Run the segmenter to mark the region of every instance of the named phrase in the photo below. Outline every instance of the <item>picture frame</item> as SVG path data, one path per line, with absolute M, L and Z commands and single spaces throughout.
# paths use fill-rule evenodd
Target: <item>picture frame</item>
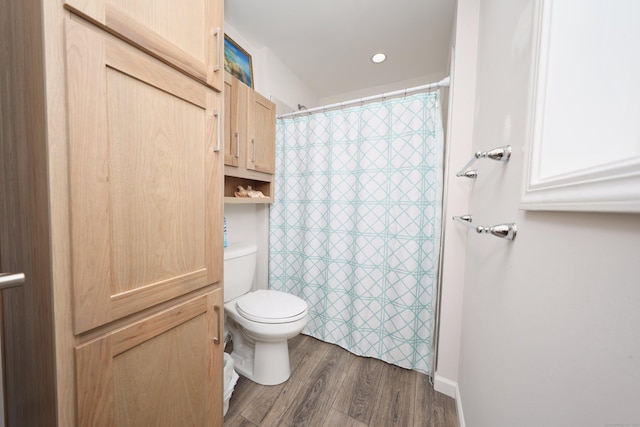
M 224 68 L 225 70 L 251 88 L 253 88 L 253 72 L 251 55 L 226 34 L 224 36 L 224 51 L 225 55 Z

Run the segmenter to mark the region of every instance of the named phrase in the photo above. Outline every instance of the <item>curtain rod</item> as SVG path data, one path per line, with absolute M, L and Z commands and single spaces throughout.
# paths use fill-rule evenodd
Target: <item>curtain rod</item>
M 324 111 L 337 108 L 341 108 L 355 104 L 361 103 L 403 95 L 419 92 L 435 88 L 449 87 L 450 83 L 450 77 L 447 76 L 438 82 L 428 84 L 414 87 L 380 94 L 366 97 L 332 104 L 293 112 L 285 114 L 278 115 L 277 118 L 280 119 L 293 117 L 299 115 L 310 114 L 319 111 Z

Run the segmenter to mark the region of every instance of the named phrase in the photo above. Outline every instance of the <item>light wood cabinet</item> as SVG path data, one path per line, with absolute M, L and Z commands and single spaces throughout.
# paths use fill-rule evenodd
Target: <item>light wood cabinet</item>
M 273 175 L 275 171 L 275 105 L 266 98 L 248 87 L 228 73 L 225 73 L 225 90 L 224 94 L 225 102 L 224 148 L 225 176 L 225 203 L 271 203 L 273 192 Z M 233 197 L 238 185 L 249 186 L 264 193 L 269 199 L 245 199 Z
M 250 91 L 249 96 L 248 121 L 249 127 L 249 142 L 247 152 L 247 169 L 270 174 L 275 174 L 275 128 L 276 122 L 275 105 L 265 97 L 254 91 Z
M 221 196 L 219 156 L 222 150 L 217 132 L 221 124 L 221 96 L 212 90 L 123 42 L 70 19 L 66 23 L 66 31 L 69 120 L 69 148 L 72 270 L 75 332 L 80 333 L 209 284 L 222 281 L 222 249 L 218 243 L 222 228 L 219 201 Z
M 1 20 L 15 23 L 7 28 L 0 88 L 3 98 L 0 156 L 0 264 L 4 270 L 25 272 L 25 286 L 3 292 L 2 304 L 7 426 L 57 426 L 222 425 L 223 235 L 223 97 L 207 77 L 199 76 L 173 58 L 175 46 L 187 47 L 195 37 L 212 38 L 202 25 L 204 12 L 222 9 L 222 0 L 203 0 L 180 3 L 164 1 L 71 0 L 66 3 L 49 1 L 16 2 L 0 0 Z M 141 28 L 140 21 L 148 28 L 139 41 L 121 28 Z M 183 10 L 195 5 L 202 11 L 197 17 Z M 204 65 L 211 57 L 200 55 Z
M 188 301 L 104 335 L 97 339 L 75 347 L 78 402 L 78 426 L 203 426 L 218 425 L 223 403 L 218 391 L 222 389 L 222 375 L 223 365 L 222 352 L 216 351 L 222 338 L 222 310 L 223 304 L 222 291 L 218 290 Z
M 109 0 L 64 0 L 65 7 L 82 16 L 173 66 L 185 73 L 222 92 L 224 76 L 224 43 L 223 20 L 223 1 L 199 0 L 185 0 L 178 2 L 167 0 L 145 1 Z

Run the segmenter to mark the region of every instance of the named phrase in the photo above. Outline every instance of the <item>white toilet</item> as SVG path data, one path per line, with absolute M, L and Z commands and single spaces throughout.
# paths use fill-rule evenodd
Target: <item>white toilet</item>
M 308 318 L 307 303 L 298 297 L 287 293 L 271 290 L 259 290 L 251 292 L 256 266 L 256 246 L 246 246 L 242 247 L 225 247 L 224 260 L 224 306 L 226 317 L 226 326 L 231 333 L 233 342 L 233 350 L 231 354 L 237 373 L 261 385 L 275 385 L 285 382 L 290 376 L 289 352 L 287 340 L 299 334 L 307 324 Z

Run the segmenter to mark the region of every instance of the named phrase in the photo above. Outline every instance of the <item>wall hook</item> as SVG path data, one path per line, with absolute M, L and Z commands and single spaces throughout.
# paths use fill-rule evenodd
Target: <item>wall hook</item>
M 476 152 L 470 160 L 456 175 L 458 177 L 464 177 L 473 179 L 477 178 L 477 170 L 468 170 L 473 164 L 477 159 L 486 158 L 498 161 L 507 162 L 510 158 L 512 151 L 511 145 L 496 148 L 486 151 L 480 151 Z
M 515 240 L 517 233 L 517 227 L 515 223 L 510 223 L 500 224 L 488 227 L 479 225 L 475 226 L 472 223 L 472 215 L 463 215 L 461 216 L 454 216 L 453 219 L 468 226 L 469 227 L 474 229 L 477 233 L 482 234 L 491 234 L 497 237 L 503 238 L 507 240 Z

